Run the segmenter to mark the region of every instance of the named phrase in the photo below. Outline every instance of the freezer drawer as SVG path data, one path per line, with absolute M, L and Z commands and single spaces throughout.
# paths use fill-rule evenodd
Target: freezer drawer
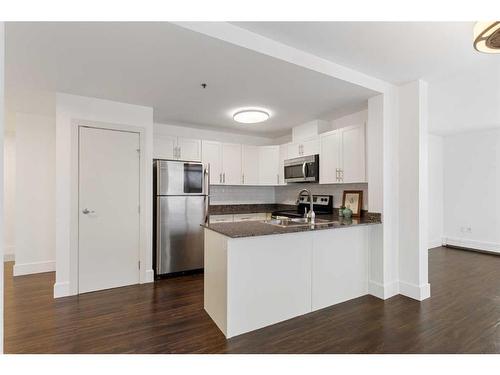
M 160 275 L 203 268 L 204 240 L 203 233 L 203 229 L 200 225 L 204 222 L 205 210 L 206 196 L 161 196 L 156 198 L 156 210 L 157 214 L 156 223 L 157 227 L 156 250 L 156 274 Z

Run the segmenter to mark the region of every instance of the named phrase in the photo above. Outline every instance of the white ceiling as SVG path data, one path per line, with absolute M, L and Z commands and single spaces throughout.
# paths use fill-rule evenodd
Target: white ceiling
M 472 47 L 472 34 L 473 22 L 236 22 L 235 25 L 269 38 L 378 78 L 396 84 L 404 83 L 420 78 L 431 81 L 450 74 L 491 61 L 491 56 L 476 52 Z
M 215 127 L 268 136 L 277 136 L 287 133 L 291 127 L 316 118 L 334 118 L 361 109 L 375 92 L 197 33 L 166 23 L 6 23 L 6 104 L 9 111 L 40 112 L 54 110 L 53 93 L 57 91 L 154 107 L 155 122 Z M 230 116 L 236 109 L 248 106 L 264 107 L 271 111 L 273 117 L 263 124 L 245 125 L 235 123 Z M 203 81 L 209 86 L 204 90 L 199 86 Z

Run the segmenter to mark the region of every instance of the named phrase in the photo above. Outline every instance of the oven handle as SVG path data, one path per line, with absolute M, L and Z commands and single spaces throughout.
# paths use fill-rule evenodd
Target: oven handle
M 302 166 L 302 171 L 304 179 L 305 178 L 307 178 L 307 162 L 304 162 Z

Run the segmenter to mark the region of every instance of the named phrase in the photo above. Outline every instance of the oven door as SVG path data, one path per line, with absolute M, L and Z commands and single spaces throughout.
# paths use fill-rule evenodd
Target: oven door
M 319 182 L 319 155 L 312 155 L 310 156 L 286 160 L 284 164 L 284 176 L 285 182 Z

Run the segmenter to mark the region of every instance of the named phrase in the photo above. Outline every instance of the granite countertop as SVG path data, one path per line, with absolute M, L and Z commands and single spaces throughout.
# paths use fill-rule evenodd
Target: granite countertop
M 239 214 L 260 213 L 267 213 L 275 211 L 290 210 L 296 209 L 296 205 L 280 204 L 234 204 L 230 205 L 210 205 L 208 211 L 209 215 Z
M 201 226 L 231 238 L 239 238 L 259 236 L 282 234 L 319 230 L 334 229 L 358 226 L 373 225 L 382 223 L 380 214 L 367 212 L 359 218 L 354 218 L 347 220 L 338 217 L 338 215 L 317 215 L 316 218 L 325 220 L 334 221 L 328 224 L 309 226 L 300 226 L 282 227 L 265 223 L 261 221 L 249 221 L 239 222 L 217 223 L 205 224 Z

